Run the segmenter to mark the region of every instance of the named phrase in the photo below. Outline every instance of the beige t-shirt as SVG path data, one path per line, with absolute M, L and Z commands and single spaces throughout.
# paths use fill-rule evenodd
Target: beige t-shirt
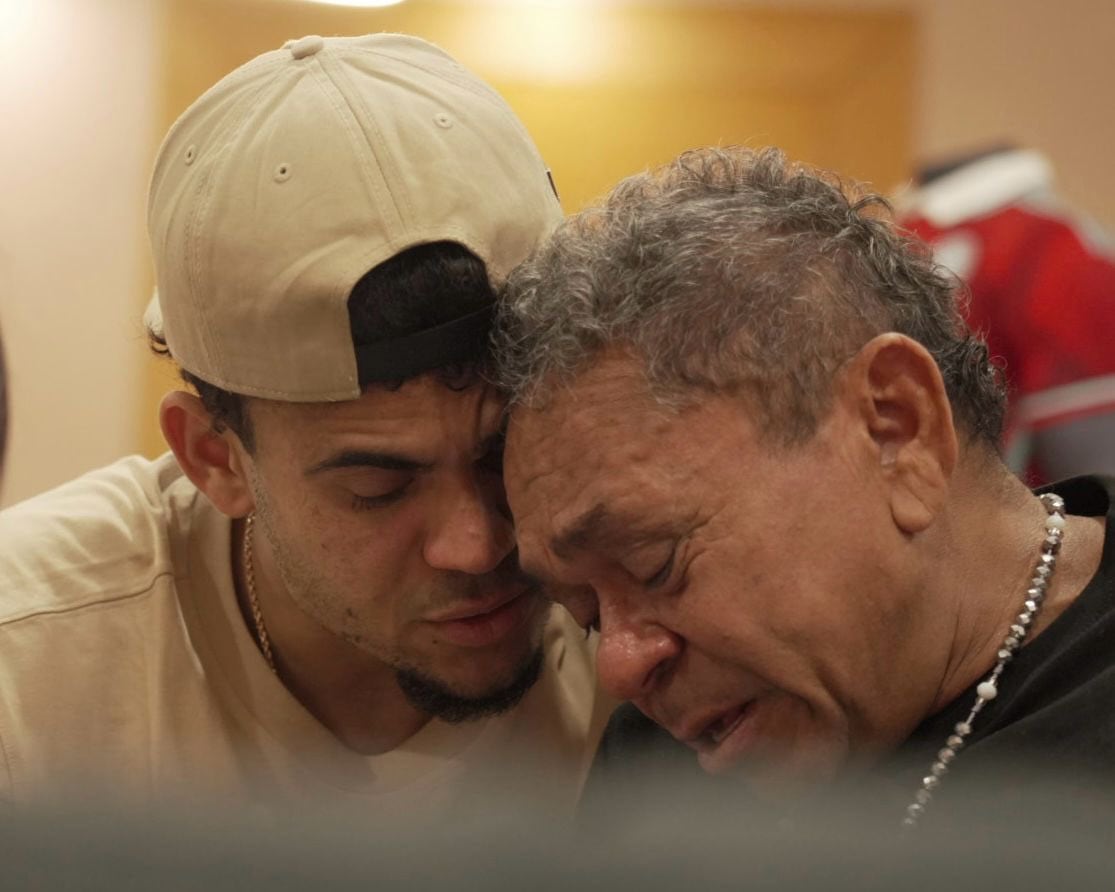
M 265 664 L 240 615 L 232 583 L 230 523 L 184 476 L 169 454 L 154 462 L 131 457 L 0 513 L 0 795 L 23 801 L 107 792 L 141 804 L 163 796 L 226 797 L 270 808 L 360 806 L 367 802 L 384 815 L 444 815 L 485 808 L 502 795 L 525 798 L 556 813 L 572 813 L 608 709 L 595 692 L 591 644 L 563 611 L 555 609 L 545 633 L 546 661 L 541 679 L 516 709 L 500 717 L 452 726 L 434 719 L 398 749 L 370 758 L 347 749 L 288 692 Z

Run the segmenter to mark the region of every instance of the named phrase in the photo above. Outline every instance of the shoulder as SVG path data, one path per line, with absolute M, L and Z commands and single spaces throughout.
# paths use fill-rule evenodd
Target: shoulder
M 181 578 L 189 569 L 183 563 L 204 502 L 168 457 L 152 462 L 133 457 L 91 473 L 0 513 L 0 746 L 6 766 L 8 794 L 20 798 L 73 783 L 87 788 L 96 773 L 117 771 L 124 782 L 149 780 L 151 746 L 169 739 L 174 750 L 204 701 L 204 681 L 181 608 Z M 4 787 L 4 767 L 0 764 L 0 788 Z
M 1024 648 L 1004 671 L 1000 694 L 987 717 L 986 743 L 979 741 L 989 758 L 997 754 L 1060 759 L 1067 765 L 1111 771 L 1111 754 L 1115 741 L 1115 627 L 1115 531 L 1112 526 L 1115 479 L 1097 476 L 1074 478 L 1047 488 L 1063 495 L 1070 514 L 1107 518 L 1101 554 L 1091 579 L 1059 615 Z M 975 695 L 970 689 L 962 698 L 971 701 Z
M 544 628 L 542 644 L 547 665 L 570 686 L 582 687 L 594 685 L 595 638 L 586 635 L 566 610 L 554 604 Z
M 555 605 L 552 609 L 542 635 L 543 667 L 538 681 L 526 696 L 506 717 L 507 726 L 519 750 L 520 760 L 540 768 L 553 777 L 574 778 L 579 789 L 615 701 L 598 688 L 595 670 L 596 635 L 588 637 L 565 610 Z
M 137 457 L 127 458 L 0 512 L 0 627 L 37 616 L 61 613 L 138 594 L 151 587 L 159 577 L 173 572 L 170 531 L 199 496 L 169 455 L 153 462 Z
M 597 689 L 595 669 L 595 638 L 588 638 L 564 609 L 553 605 L 542 635 L 543 669 L 539 680 L 518 709 L 528 721 L 548 724 L 557 722 L 565 728 L 565 733 L 582 745 L 590 736 L 594 747 L 607 716 L 599 714 L 606 700 Z

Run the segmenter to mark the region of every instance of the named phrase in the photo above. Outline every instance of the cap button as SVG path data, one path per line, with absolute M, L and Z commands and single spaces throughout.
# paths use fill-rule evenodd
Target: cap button
M 290 43 L 288 48 L 292 56 L 296 61 L 314 55 L 324 48 L 325 42 L 321 36 L 313 35 L 309 35 Z

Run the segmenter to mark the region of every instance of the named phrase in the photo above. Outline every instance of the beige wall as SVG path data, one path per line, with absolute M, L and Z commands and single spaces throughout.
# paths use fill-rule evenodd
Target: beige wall
M 4 503 L 10 503 L 137 449 L 141 422 L 138 411 L 144 358 L 136 312 L 147 275 L 142 229 L 143 200 L 155 121 L 155 88 L 159 75 L 155 46 L 157 7 L 143 0 L 0 0 L 0 115 L 5 131 L 0 143 L 0 311 L 10 371 L 12 429 L 4 490 Z
M 1044 150 L 1053 158 L 1065 195 L 1115 230 L 1115 116 L 1112 94 L 1115 89 L 1115 2 L 1100 0 L 920 0 L 922 62 L 919 75 L 916 144 L 923 154 L 943 154 L 1007 137 Z

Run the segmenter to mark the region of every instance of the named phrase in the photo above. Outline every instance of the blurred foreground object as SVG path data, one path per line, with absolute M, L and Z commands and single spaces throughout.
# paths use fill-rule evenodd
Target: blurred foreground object
M 1004 442 L 1010 466 L 1034 485 L 1085 473 L 1115 473 L 1115 241 L 1093 221 L 1066 206 L 1055 194 L 1053 170 L 1048 160 L 1033 150 L 999 148 L 921 170 L 915 191 L 900 198 L 903 223 L 932 246 L 937 260 L 967 283 L 972 298 L 966 312 L 971 326 L 986 337 L 993 357 L 1002 360 L 1012 394 Z
M 805 819 L 792 825 L 772 823 L 759 811 L 691 797 L 681 791 L 686 807 L 611 814 L 607 829 L 576 834 L 507 809 L 494 808 L 484 817 L 464 825 L 434 830 L 402 821 L 392 826 L 369 825 L 367 814 L 350 812 L 264 822 L 233 807 L 218 815 L 167 808 L 152 816 L 115 811 L 10 811 L 0 816 L 0 856 L 4 857 L 6 886 L 13 889 L 189 892 L 231 890 L 428 890 L 561 892 L 636 888 L 642 892 L 676 892 L 680 890 L 867 890 L 930 889 L 1093 890 L 1109 888 L 1115 865 L 1105 831 L 1112 813 L 1050 795 L 1036 813 L 1021 812 L 991 825 L 975 811 L 966 820 L 914 838 L 898 839 L 864 821 L 854 805 L 838 800 L 816 801 Z

